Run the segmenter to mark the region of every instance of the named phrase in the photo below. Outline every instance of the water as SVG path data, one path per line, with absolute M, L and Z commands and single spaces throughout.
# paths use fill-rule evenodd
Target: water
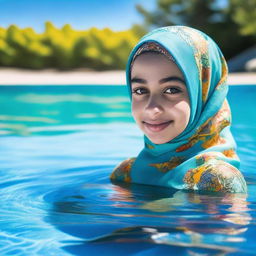
M 110 183 L 109 176 L 114 166 L 127 157 L 136 156 L 142 147 L 142 135 L 131 119 L 129 101 L 126 93 L 126 88 L 121 86 L 18 86 L 10 87 L 0 86 L 0 172 L 1 176 L 0 187 L 0 255 L 115 255 L 183 255 L 255 255 L 255 230 L 256 176 L 255 172 L 256 158 L 256 121 L 255 108 L 256 86 L 234 86 L 230 88 L 229 98 L 233 114 L 233 126 L 232 130 L 238 144 L 238 153 L 242 162 L 241 169 L 245 176 L 249 190 L 248 196 L 240 195 L 209 195 L 179 191 L 173 191 L 169 189 L 138 185 L 127 186 Z

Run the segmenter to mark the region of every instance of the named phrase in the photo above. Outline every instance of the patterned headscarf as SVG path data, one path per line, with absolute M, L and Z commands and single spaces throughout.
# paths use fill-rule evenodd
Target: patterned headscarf
M 185 26 L 171 26 L 157 29 L 144 36 L 132 51 L 128 60 L 126 73 L 129 93 L 131 98 L 131 66 L 136 57 L 144 51 L 150 51 L 154 50 L 172 59 L 182 72 L 185 80 L 190 100 L 190 106 L 191 110 L 189 122 L 185 130 L 169 142 L 162 144 L 154 144 L 144 135 L 145 146 L 137 157 L 126 160 L 115 169 L 111 176 L 111 180 L 115 180 L 183 189 L 222 191 L 224 182 L 228 192 L 242 192 L 246 191 L 245 181 L 238 169 L 240 164 L 236 151 L 236 144 L 230 131 L 231 117 L 229 105 L 226 98 L 228 87 L 226 83 L 228 71 L 226 62 L 219 48 L 211 38 L 202 32 Z
M 152 52 L 164 55 L 166 57 L 173 62 L 175 62 L 175 61 L 168 51 L 159 45 L 154 42 L 147 42 L 149 43 L 145 43 L 139 48 L 137 50 L 133 57 L 132 61 L 130 65 L 132 69 L 132 67 L 136 58 L 143 53 L 148 52 Z

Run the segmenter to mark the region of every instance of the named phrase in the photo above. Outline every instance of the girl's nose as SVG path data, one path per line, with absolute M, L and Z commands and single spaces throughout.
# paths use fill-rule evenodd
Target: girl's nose
M 155 96 L 151 96 L 148 100 L 147 104 L 145 108 L 145 111 L 148 112 L 149 116 L 153 119 L 163 112 L 164 111 L 163 107 L 161 103 L 161 99 L 159 97 Z

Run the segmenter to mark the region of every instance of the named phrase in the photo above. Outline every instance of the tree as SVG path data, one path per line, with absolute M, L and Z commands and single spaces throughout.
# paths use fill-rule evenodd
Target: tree
M 226 58 L 230 58 L 245 49 L 255 44 L 255 35 L 252 31 L 256 26 L 248 26 L 249 22 L 248 19 L 245 25 L 241 12 L 244 13 L 246 12 L 241 10 L 251 9 L 251 14 L 249 19 L 252 19 L 255 15 L 256 0 L 248 0 L 247 3 L 251 1 L 252 3 L 248 4 L 244 7 L 241 7 L 241 1 L 237 0 L 230 0 L 224 5 L 217 0 L 156 0 L 156 10 L 150 11 L 146 10 L 143 6 L 139 5 L 136 6 L 137 10 L 144 18 L 144 25 L 148 31 L 149 30 L 158 27 L 173 25 L 185 25 L 193 27 L 204 32 L 213 38 L 221 48 Z M 255 19 L 251 20 L 251 24 L 255 24 Z M 241 34 L 242 31 L 249 32 Z M 238 3 L 238 2 L 240 2 L 240 7 Z
M 251 0 L 243 1 L 242 5 L 240 0 L 230 0 L 230 8 L 232 13 L 232 17 L 235 22 L 239 25 L 241 34 L 244 35 L 251 35 L 255 37 L 256 39 L 256 0 Z

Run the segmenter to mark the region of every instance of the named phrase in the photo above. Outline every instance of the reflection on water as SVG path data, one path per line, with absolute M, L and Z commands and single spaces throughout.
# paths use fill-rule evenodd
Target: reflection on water
M 55 126 L 55 131 L 57 126 L 59 132 L 63 133 L 65 130 L 64 126 L 71 125 L 93 124 L 116 122 L 132 122 L 130 110 L 129 98 L 126 94 L 126 88 L 119 86 L 96 86 L 82 86 L 66 87 L 62 88 L 61 86 L 45 87 L 38 86 L 36 87 L 17 86 L 7 87 L 3 86 L 1 89 L 2 93 L 0 96 L 1 107 L 0 112 L 0 119 L 3 123 L 0 128 L 0 134 L 17 134 L 23 136 L 33 135 L 36 127 L 45 127 L 49 136 L 49 127 Z M 57 134 L 54 132 L 53 135 Z
M 52 207 L 46 220 L 58 229 L 75 237 L 82 238 L 81 243 L 64 247 L 68 251 L 80 256 L 86 250 L 97 251 L 99 245 L 110 245 L 117 244 L 118 246 L 112 249 L 110 254 L 118 255 L 123 249 L 120 245 L 134 244 L 134 248 L 129 253 L 139 252 L 141 248 L 137 244 L 143 245 L 143 250 L 153 250 L 150 255 L 154 255 L 155 249 L 152 244 L 165 246 L 160 250 L 165 253 L 178 252 L 188 255 L 202 255 L 197 253 L 203 252 L 209 255 L 225 255 L 232 252 L 246 253 L 248 248 L 241 248 L 239 244 L 247 242 L 244 234 L 247 230 L 251 220 L 250 209 L 245 195 L 239 194 L 228 194 L 222 195 L 190 193 L 182 191 L 170 191 L 165 188 L 157 188 L 149 186 L 137 185 L 128 186 L 121 184 L 110 186 L 100 185 L 82 185 L 76 193 L 72 193 L 63 195 L 63 190 L 46 195 L 45 199 Z M 65 223 L 62 213 L 70 215 L 71 223 Z
M 110 183 L 109 176 L 115 165 L 126 158 L 137 155 L 143 145 L 142 135 L 132 120 L 130 113 L 130 106 L 125 87 L 117 86 L 84 86 L 46 87 L 40 86 L 32 87 L 0 87 L 0 172 L 1 176 L 0 187 L 0 241 L 1 255 L 25 256 L 30 255 L 59 255 L 63 256 L 78 255 L 176 255 L 255 255 L 256 183 L 255 166 L 256 142 L 256 122 L 254 118 L 256 87 L 232 87 L 230 91 L 230 104 L 233 111 L 233 130 L 238 146 L 238 153 L 242 161 L 242 167 L 248 186 L 249 195 L 233 194 L 205 194 L 180 191 L 159 187 Z M 248 119 L 245 113 L 250 114 Z
M 99 104 L 107 104 L 118 103 L 129 102 L 129 99 L 126 97 L 110 97 L 112 98 L 101 96 L 88 96 L 80 94 L 65 94 L 61 95 L 43 94 L 45 95 L 28 93 L 16 97 L 15 100 L 18 102 L 28 103 L 41 104 L 52 104 L 66 102 L 77 102 Z

